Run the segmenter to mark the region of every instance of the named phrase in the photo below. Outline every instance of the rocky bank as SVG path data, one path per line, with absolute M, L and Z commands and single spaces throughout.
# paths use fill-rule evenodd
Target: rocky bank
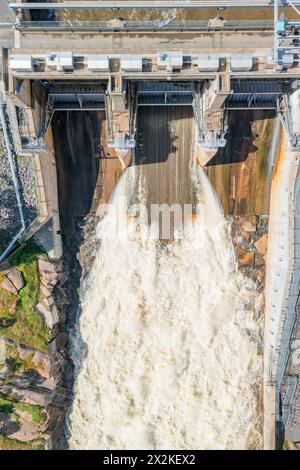
M 71 396 L 69 390 L 64 386 L 69 367 L 66 351 L 66 336 L 64 332 L 65 312 L 67 301 L 67 279 L 62 269 L 62 262 L 50 261 L 35 245 L 31 242 L 18 253 L 0 271 L 0 345 L 1 349 L 0 362 L 0 449 L 38 449 L 51 448 L 57 432 L 61 434 L 66 411 Z

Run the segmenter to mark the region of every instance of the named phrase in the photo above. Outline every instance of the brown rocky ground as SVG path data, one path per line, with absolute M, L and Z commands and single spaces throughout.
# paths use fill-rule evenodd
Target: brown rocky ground
M 232 216 L 228 219 L 231 220 L 232 235 L 232 239 L 239 268 L 246 275 L 258 283 L 258 291 L 262 291 L 264 288 L 265 269 L 267 246 L 268 216 Z

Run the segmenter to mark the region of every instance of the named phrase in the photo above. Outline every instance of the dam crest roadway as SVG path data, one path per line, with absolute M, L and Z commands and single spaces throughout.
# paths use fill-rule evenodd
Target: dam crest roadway
M 8 3 L 11 9 L 29 10 L 32 9 L 102 9 L 147 9 L 151 8 L 155 9 L 178 8 L 186 9 L 229 8 L 257 8 L 268 7 L 270 8 L 274 6 L 274 0 L 240 0 L 236 1 L 224 0 L 215 1 L 207 0 L 166 0 L 162 2 L 157 0 L 144 0 L 130 1 L 126 0 L 122 1 L 99 0 L 82 2 L 80 1 L 68 1 L 53 3 L 17 3 Z M 287 0 L 278 0 L 278 4 L 284 6 L 288 6 Z M 300 1 L 293 1 L 293 6 L 300 6 Z

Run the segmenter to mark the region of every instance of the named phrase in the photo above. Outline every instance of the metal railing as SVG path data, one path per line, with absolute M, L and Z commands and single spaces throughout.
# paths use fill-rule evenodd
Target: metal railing
M 181 31 L 209 31 L 220 30 L 224 31 L 239 30 L 273 30 L 273 21 L 264 20 L 248 21 L 250 20 L 232 21 L 226 21 L 221 24 L 211 24 L 206 21 L 179 21 L 167 23 L 156 21 L 125 21 L 118 23 L 114 23 L 107 21 L 21 21 L 13 26 L 18 30 L 84 30 L 107 31 L 150 31 L 154 30 Z

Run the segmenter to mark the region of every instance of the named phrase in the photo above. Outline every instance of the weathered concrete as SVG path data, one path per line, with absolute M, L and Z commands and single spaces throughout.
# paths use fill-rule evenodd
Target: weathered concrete
M 277 440 L 278 410 L 279 403 L 275 385 L 277 377 L 276 372 L 278 357 L 278 349 L 281 337 L 281 329 L 288 292 L 290 278 L 289 269 L 291 261 L 290 256 L 290 248 L 292 241 L 290 237 L 291 222 L 290 213 L 291 209 L 290 198 L 294 188 L 293 160 L 300 154 L 287 150 L 287 140 L 285 134 L 282 134 L 281 146 L 272 183 L 270 211 L 269 234 L 267 261 L 266 282 L 265 333 L 264 370 L 264 410 L 265 414 L 264 425 L 264 449 L 275 449 Z

